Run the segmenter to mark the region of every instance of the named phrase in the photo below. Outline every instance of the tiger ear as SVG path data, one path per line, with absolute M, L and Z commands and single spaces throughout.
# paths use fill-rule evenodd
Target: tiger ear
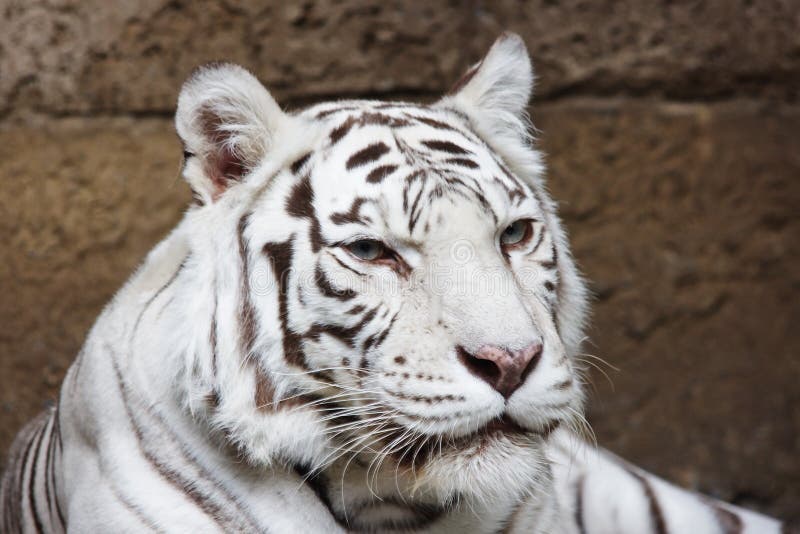
M 484 58 L 468 70 L 439 104 L 448 107 L 454 107 L 462 111 L 475 121 L 489 138 L 503 137 L 510 134 L 522 139 L 528 139 L 528 117 L 526 109 L 531 96 L 534 82 L 533 68 L 524 42 L 520 36 L 506 31 L 496 40 Z
M 232 185 L 242 181 L 272 147 L 278 130 L 287 118 L 266 89 L 253 75 L 243 68 L 232 64 L 221 63 L 204 66 L 197 69 L 183 85 L 179 97 L 175 120 L 176 130 L 184 145 L 184 176 L 195 193 L 204 202 L 214 201 Z

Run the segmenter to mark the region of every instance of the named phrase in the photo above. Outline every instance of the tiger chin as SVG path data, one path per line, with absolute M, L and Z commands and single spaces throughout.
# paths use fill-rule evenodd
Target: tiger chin
M 55 406 L 21 431 L 11 451 L 0 497 L 2 532 L 524 532 L 528 533 L 661 532 L 778 532 L 781 524 L 769 518 L 688 493 L 580 441 L 584 399 L 580 368 L 576 364 L 587 308 L 586 286 L 576 269 L 555 206 L 544 187 L 542 158 L 532 145 L 526 111 L 533 84 L 533 70 L 521 37 L 505 33 L 447 94 L 433 104 L 355 100 L 323 103 L 294 113 L 284 112 L 251 73 L 231 64 L 199 67 L 180 90 L 175 124 L 184 149 L 183 175 L 195 198 L 181 223 L 153 251 L 101 314 L 65 378 Z

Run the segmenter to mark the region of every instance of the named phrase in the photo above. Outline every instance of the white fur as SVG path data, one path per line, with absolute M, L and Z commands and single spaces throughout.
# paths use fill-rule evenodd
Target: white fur
M 201 69 L 183 86 L 175 123 L 189 156 L 183 173 L 200 200 L 105 308 L 65 380 L 59 406 L 63 451 L 59 452 L 55 481 L 71 532 L 193 531 L 339 532 L 345 524 L 356 530 L 390 531 L 392 522 L 416 521 L 435 509 L 437 517 L 417 531 L 577 533 L 575 487 L 585 483 L 581 506 L 585 532 L 647 532 L 653 518 L 640 478 L 651 482 L 671 531 L 719 532 L 719 521 L 707 503 L 598 451 L 574 451 L 583 410 L 582 379 L 573 359 L 581 342 L 588 300 L 553 203 L 543 185 L 541 157 L 531 146 L 526 111 L 534 78 L 523 40 L 511 33 L 498 40 L 462 89 L 432 106 L 384 108 L 380 102 L 357 101 L 322 104 L 295 115 L 285 114 L 254 76 L 231 64 Z M 544 346 L 540 362 L 508 400 L 460 364 L 456 346 L 474 353 L 486 344 L 518 350 L 537 342 Z M 402 257 L 410 272 L 356 261 L 339 244 L 358 236 L 383 240 Z M 502 254 L 498 238 L 506 226 L 521 218 L 533 220 L 535 250 Z M 378 163 L 351 164 L 355 153 L 379 141 L 388 147 L 379 164 L 397 167 L 379 182 L 365 180 Z M 777 531 L 776 521 L 728 507 L 751 533 Z M 527 431 L 523 434 L 474 434 L 503 413 Z M 428 148 L 431 140 L 460 147 L 475 164 L 452 170 L 452 153 Z M 287 354 L 283 320 L 300 338 L 306 370 Z M 320 269 L 338 290 L 352 289 L 357 297 L 331 297 L 315 280 Z M 331 222 L 351 210 L 356 198 L 368 198 L 357 211 L 371 223 Z M 274 246 L 291 242 L 291 270 L 281 274 Z M 310 208 L 293 195 L 304 179 L 314 194 Z M 447 176 L 463 182 L 439 198 L 432 194 Z M 352 419 L 332 421 L 329 400 L 336 399 Z M 225 176 L 221 161 L 233 157 L 243 172 Z M 350 120 L 357 124 L 336 142 L 334 131 Z M 312 208 L 325 239 L 315 237 L 308 210 Z M 308 371 L 325 370 L 335 381 L 330 385 Z M 420 168 L 439 177 L 414 181 Z M 324 478 L 323 500 L 311 490 Z M 3 485 L 3 498 L 9 498 L 13 477 Z M 565 427 L 546 437 L 554 421 Z M 322 477 L 304 481 L 303 470 Z M 523 200 L 513 201 L 512 189 L 517 187 Z

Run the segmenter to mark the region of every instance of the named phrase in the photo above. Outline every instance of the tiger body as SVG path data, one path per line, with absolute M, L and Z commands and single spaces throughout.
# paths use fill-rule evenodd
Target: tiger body
M 530 63 L 520 38 L 505 35 L 446 98 L 433 105 L 370 101 L 324 103 L 291 115 L 281 111 L 263 87 L 243 69 L 223 64 L 199 70 L 183 87 L 175 123 L 186 150 L 184 173 L 198 200 L 175 230 L 156 248 L 100 315 L 63 384 L 55 408 L 28 425 L 15 442 L 0 494 L 3 532 L 510 532 L 543 533 L 781 532 L 777 521 L 680 490 L 581 441 L 583 402 L 581 374 L 574 357 L 583 338 L 586 293 L 552 203 L 544 188 L 539 154 L 529 146 L 524 113 L 533 83 Z

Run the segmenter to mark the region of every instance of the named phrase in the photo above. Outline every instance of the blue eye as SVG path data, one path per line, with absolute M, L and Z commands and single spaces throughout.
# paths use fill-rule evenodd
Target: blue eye
M 386 248 L 384 244 L 375 240 L 363 239 L 350 243 L 345 246 L 350 253 L 357 258 L 366 261 L 374 261 L 383 258 L 386 254 Z
M 501 245 L 505 247 L 510 247 L 522 245 L 529 240 L 532 232 L 532 226 L 530 220 L 518 220 L 507 227 L 500 236 Z

